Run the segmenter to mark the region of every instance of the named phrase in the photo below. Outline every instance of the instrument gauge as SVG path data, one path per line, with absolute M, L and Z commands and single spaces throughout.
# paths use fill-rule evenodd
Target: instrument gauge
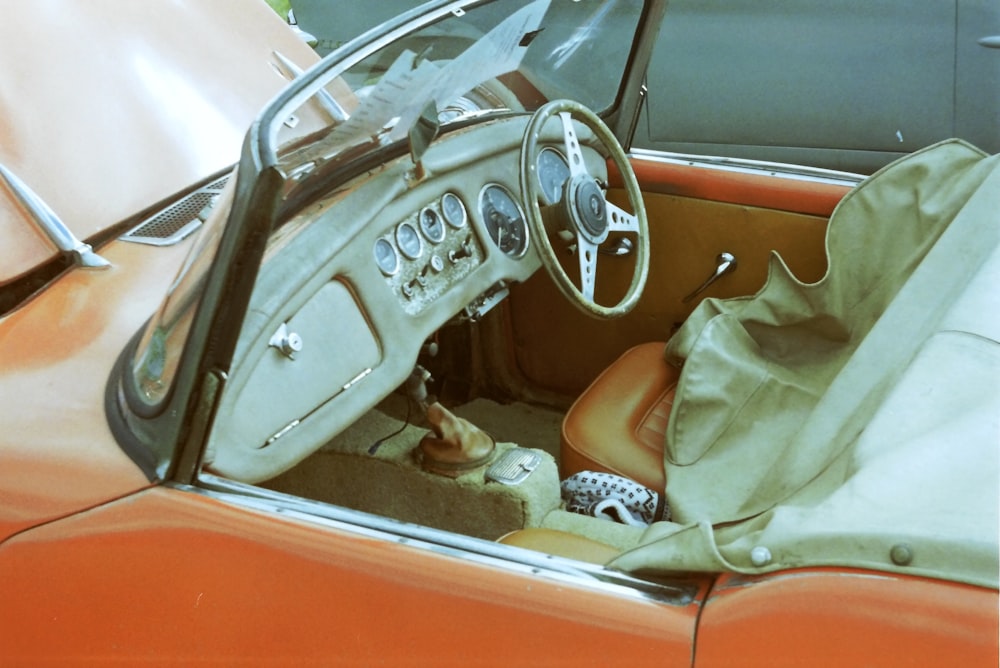
M 526 252 L 528 244 L 528 230 L 525 216 L 511 193 L 505 188 L 497 184 L 489 184 L 480 192 L 480 212 L 489 235 L 501 252 L 510 257 L 520 257 Z
M 414 226 L 408 222 L 403 222 L 398 225 L 395 232 L 395 237 L 397 245 L 404 256 L 411 260 L 415 260 L 421 255 L 423 248 L 423 243 L 419 234 Z
M 441 207 L 444 218 L 448 225 L 456 229 L 464 227 L 467 221 L 467 211 L 461 199 L 454 193 L 448 192 L 441 198 Z
M 445 229 L 444 224 L 439 214 L 433 208 L 427 207 L 419 213 L 419 225 L 425 237 L 434 244 L 440 243 L 445 237 Z
M 564 186 L 570 176 L 570 171 L 567 161 L 559 151 L 550 147 L 546 147 L 539 152 L 536 161 L 536 172 L 544 203 L 549 206 L 562 200 Z
M 390 241 L 384 238 L 380 238 L 375 242 L 374 251 L 374 255 L 377 266 L 386 276 L 391 276 L 397 273 L 400 267 L 400 260 L 397 251 Z

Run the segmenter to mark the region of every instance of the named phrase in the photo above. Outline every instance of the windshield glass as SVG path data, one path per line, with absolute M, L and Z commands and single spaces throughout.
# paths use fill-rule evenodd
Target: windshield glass
M 642 13 L 642 0 L 504 0 L 462 9 L 442 9 L 425 14 L 424 25 L 392 39 L 380 40 L 351 54 L 334 52 L 323 63 L 328 66 L 310 103 L 323 106 L 332 123 L 304 146 L 291 150 L 277 149 L 283 172 L 293 180 L 310 172 L 318 164 L 350 162 L 369 150 L 409 139 L 419 120 L 429 118 L 444 126 L 505 112 L 531 112 L 552 99 L 572 99 L 602 115 L 614 107 L 629 59 L 630 50 Z M 280 147 L 285 128 L 280 127 L 263 136 Z
M 287 183 L 284 193 L 291 194 L 301 180 L 332 165 L 364 164 L 383 147 L 406 141 L 414 142 L 412 130 L 428 118 L 442 130 L 502 113 L 530 113 L 553 98 L 573 99 L 601 114 L 613 108 L 620 91 L 606 82 L 622 83 L 644 4 L 639 0 L 505 0 L 501 2 L 455 3 L 422 13 L 416 10 L 409 25 L 352 43 L 331 54 L 291 86 L 288 96 L 275 102 L 273 122 L 260 133 L 260 154 L 273 157 Z M 159 405 L 169 392 L 204 281 L 224 226 L 241 224 L 224 215 L 212 215 L 201 232 L 204 241 L 197 244 L 162 308 L 150 323 L 133 357 L 133 391 L 128 395 L 140 401 L 140 412 Z

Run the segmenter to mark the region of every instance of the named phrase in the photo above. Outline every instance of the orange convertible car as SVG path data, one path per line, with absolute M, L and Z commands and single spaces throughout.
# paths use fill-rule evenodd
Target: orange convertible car
M 1000 441 L 1000 160 L 957 138 L 921 149 L 868 177 L 775 165 L 628 150 L 645 93 L 643 73 L 666 8 L 658 0 L 439 0 L 415 9 L 343 45 L 321 61 L 263 2 L 54 2 L 5 16 L 0 29 L 0 230 L 0 584 L 0 663 L 268 662 L 333 664 L 690 666 L 761 665 L 998 665 L 998 445 Z

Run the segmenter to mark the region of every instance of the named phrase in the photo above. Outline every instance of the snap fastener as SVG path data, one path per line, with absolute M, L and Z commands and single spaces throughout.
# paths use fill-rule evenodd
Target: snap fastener
M 750 556 L 752 564 L 757 567 L 762 567 L 767 565 L 771 562 L 772 558 L 770 550 L 762 545 L 752 548 Z
M 890 557 L 893 563 L 900 566 L 905 566 L 911 564 L 913 557 L 913 550 L 908 544 L 900 543 L 892 547 L 890 551 Z

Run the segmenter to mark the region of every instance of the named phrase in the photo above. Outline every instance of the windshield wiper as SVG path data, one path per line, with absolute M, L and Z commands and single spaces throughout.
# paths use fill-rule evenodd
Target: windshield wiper
M 7 188 L 21 205 L 36 225 L 63 254 L 70 258 L 75 265 L 89 269 L 104 269 L 111 266 L 110 262 L 94 252 L 91 246 L 79 240 L 43 200 L 12 172 L 0 164 L 0 174 Z
M 325 88 L 320 88 L 314 96 L 318 105 L 335 121 L 339 122 L 343 122 L 349 119 L 349 114 Z M 276 50 L 272 52 L 281 65 L 286 69 L 291 81 L 298 77 L 304 72 L 297 65 L 281 53 Z

